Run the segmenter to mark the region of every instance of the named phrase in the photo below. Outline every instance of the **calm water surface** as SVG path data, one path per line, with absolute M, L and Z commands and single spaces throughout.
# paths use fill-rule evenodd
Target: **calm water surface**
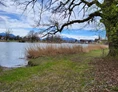
M 25 50 L 26 44 L 22 43 L 12 42 L 0 42 L 0 66 L 5 67 L 18 67 L 27 65 L 27 61 L 25 55 Z
M 26 56 L 26 48 L 31 46 L 38 45 L 42 47 L 46 47 L 47 45 L 62 46 L 68 46 L 72 47 L 70 46 L 81 45 L 79 44 L 64 43 L 60 44 L 54 44 L 40 43 L 26 43 L 12 42 L 0 42 L 0 66 L 5 67 L 17 67 L 26 66 L 28 62 Z M 88 46 L 84 44 L 83 46 Z

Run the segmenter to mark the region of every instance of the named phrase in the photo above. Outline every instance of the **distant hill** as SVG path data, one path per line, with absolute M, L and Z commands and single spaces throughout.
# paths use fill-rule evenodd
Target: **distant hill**
M 66 42 L 73 42 L 78 41 L 78 40 L 74 38 L 70 38 L 65 36 L 60 36 L 60 40 L 61 39 Z M 42 38 L 39 40 L 46 40 L 46 38 Z
M 17 37 L 13 34 L 10 34 L 8 35 L 12 38 L 13 38 Z M 6 35 L 6 33 L 0 33 L 0 37 L 1 36 L 5 37 Z
M 61 37 L 61 39 L 67 42 L 74 42 L 78 40 L 74 38 L 65 37 Z

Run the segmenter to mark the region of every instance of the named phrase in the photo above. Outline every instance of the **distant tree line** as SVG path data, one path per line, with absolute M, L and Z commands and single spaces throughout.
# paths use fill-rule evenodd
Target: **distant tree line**
M 48 34 L 47 37 L 42 40 L 42 41 L 47 42 L 58 42 L 56 43 L 64 42 L 60 36 L 58 35 L 53 35 L 55 34 L 52 35 Z
M 108 43 L 107 40 L 104 40 L 104 41 L 99 37 L 100 38 L 93 40 L 81 39 L 79 40 L 75 39 L 71 38 L 73 39 L 69 38 L 70 39 L 66 38 L 69 40 L 64 40 L 60 35 L 54 34 L 56 35 L 52 34 L 49 34 L 44 38 L 41 39 L 39 36 L 39 33 L 34 31 L 34 30 L 29 31 L 27 35 L 23 37 L 19 36 L 20 35 L 15 36 L 13 35 L 11 29 L 7 29 L 7 31 L 6 31 L 4 36 L 0 36 L 0 41 L 11 41 L 26 42 L 40 42 L 38 41 L 42 42 L 57 43 L 67 42 L 72 43 L 81 43 L 82 44 L 89 43 L 87 44 L 92 43 L 103 43 L 107 44 Z
M 39 36 L 38 38 L 38 33 L 34 31 L 33 30 L 29 32 L 26 36 L 22 37 L 18 35 L 16 36 L 13 35 L 11 30 L 10 29 L 6 29 L 8 30 L 4 33 L 2 34 L 4 35 L 0 35 L 0 40 L 3 41 L 13 41 L 26 42 L 26 41 L 29 42 L 35 42 L 40 40 Z

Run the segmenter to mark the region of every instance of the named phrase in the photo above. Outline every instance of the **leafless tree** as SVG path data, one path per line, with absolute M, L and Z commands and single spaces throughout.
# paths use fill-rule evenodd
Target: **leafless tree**
M 29 32 L 27 36 L 28 38 L 31 42 L 38 41 L 39 39 L 37 32 L 34 32 L 33 30 Z
M 10 35 L 12 32 L 12 30 L 10 29 L 6 29 L 5 36 L 6 41 L 8 41 L 10 37 Z

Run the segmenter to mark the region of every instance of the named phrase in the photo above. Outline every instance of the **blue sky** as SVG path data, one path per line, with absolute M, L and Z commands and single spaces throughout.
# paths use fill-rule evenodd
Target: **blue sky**
M 12 33 L 16 35 L 24 36 L 27 35 L 30 30 L 33 30 L 33 27 L 38 18 L 39 14 L 40 13 L 33 14 L 32 11 L 28 12 L 26 11 L 22 16 L 22 12 L 23 12 L 18 6 L 10 5 L 14 3 L 9 0 L 7 0 L 6 4 L 7 4 L 8 7 L 1 6 L 0 9 L 0 33 L 6 31 L 6 29 L 11 29 Z M 61 34 L 63 36 L 79 39 L 93 39 L 98 38 L 99 34 L 101 37 L 105 37 L 105 31 L 101 31 L 104 30 L 104 27 L 98 27 L 94 24 L 89 25 L 85 26 L 87 24 L 85 23 L 83 24 L 78 24 L 80 25 L 76 24 L 72 25 L 73 26 L 68 28 L 70 29 L 64 29 Z M 45 15 L 42 19 L 43 21 L 47 22 L 47 19 L 50 17 L 46 15 L 50 15 L 47 11 Z M 41 27 L 39 28 L 43 28 L 43 29 L 45 28 Z M 38 31 L 37 29 L 36 31 Z M 97 31 L 98 30 L 100 31 Z
M 20 15 L 13 13 L 9 13 L 5 11 L 1 10 L 0 11 L 0 15 L 3 16 L 7 16 L 12 19 L 15 19 L 20 20 Z
M 91 30 L 77 29 L 70 29 L 68 30 L 69 29 L 65 30 L 61 33 L 65 36 L 70 37 L 78 39 L 92 39 L 93 40 L 99 37 L 99 36 L 103 38 L 105 38 L 105 34 L 106 34 L 105 30 Z

